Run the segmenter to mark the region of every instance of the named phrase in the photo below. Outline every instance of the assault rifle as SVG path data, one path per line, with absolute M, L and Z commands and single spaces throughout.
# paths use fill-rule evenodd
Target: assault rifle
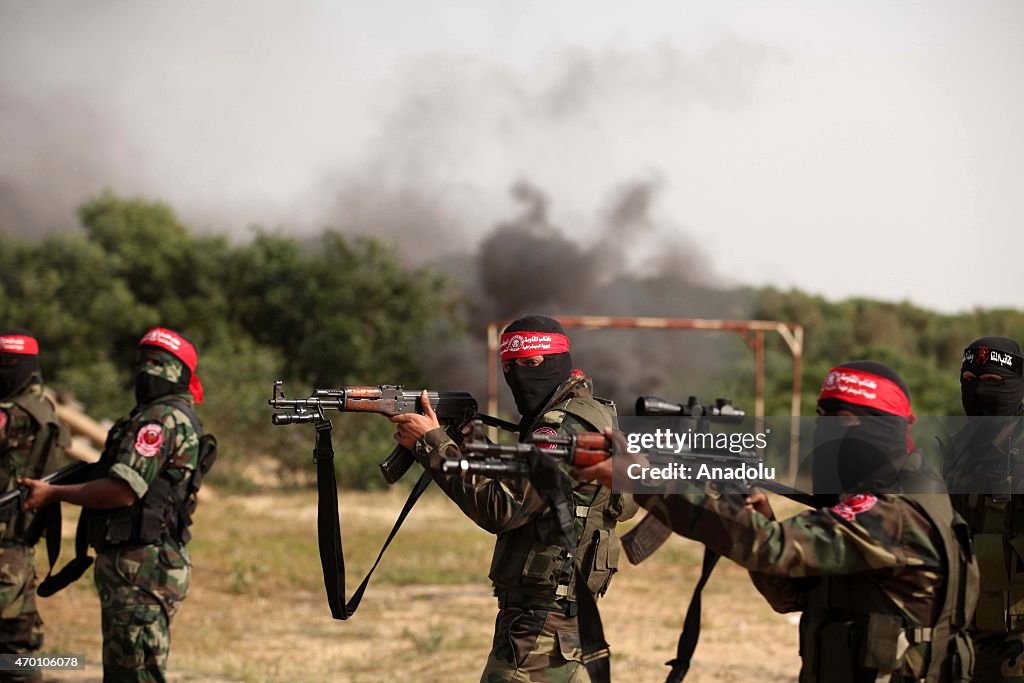
M 495 478 L 529 478 L 530 470 L 527 458 L 533 453 L 540 451 L 571 466 L 584 467 L 595 464 L 609 457 L 612 445 L 604 433 L 582 432 L 567 436 L 533 435 L 527 442 L 512 444 L 496 444 L 485 439 L 482 421 L 473 420 L 469 434 L 464 440 L 461 447 L 464 456 L 460 458 L 451 458 L 442 463 L 442 470 L 447 473 L 456 472 L 465 475 L 477 474 Z
M 542 453 L 573 467 L 581 468 L 596 464 L 612 456 L 612 443 L 604 433 L 580 432 L 567 436 L 535 435 L 525 442 L 513 444 L 491 443 L 484 438 L 482 422 L 473 421 L 471 431 L 461 445 L 462 457 L 446 459 L 442 464 L 443 472 L 467 475 L 480 475 L 495 478 L 526 478 L 530 476 L 529 455 Z M 641 451 L 652 467 L 663 467 L 670 464 L 682 465 L 694 473 L 693 480 L 702 480 L 696 474 L 700 467 L 729 469 L 742 468 L 743 473 L 763 465 L 763 458 L 753 451 L 745 450 L 738 452 L 710 447 L 680 451 L 650 448 Z M 753 477 L 743 476 L 729 482 L 728 488 L 720 492 L 747 493 L 756 486 L 809 505 L 810 498 L 776 482 Z
M 84 481 L 91 463 L 77 461 L 41 478 L 41 481 L 56 485 L 80 483 Z M 14 489 L 0 495 L 0 509 L 15 501 L 23 503 L 29 492 L 28 486 L 19 485 Z
M 269 405 L 276 409 L 286 411 L 273 414 L 272 421 L 275 425 L 309 423 L 315 426 L 314 462 L 317 474 L 317 515 L 318 545 L 328 602 L 334 619 L 345 620 L 354 615 L 375 569 L 413 506 L 432 481 L 431 472 L 424 471 L 413 487 L 403 509 L 379 552 L 376 560 L 350 599 L 346 599 L 346 581 L 332 437 L 333 427 L 325 411 L 373 413 L 389 416 L 420 412 L 422 391 L 405 389 L 398 385 L 364 386 L 351 386 L 332 389 L 315 389 L 308 398 L 285 399 L 282 381 L 275 381 Z M 462 440 L 462 429 L 467 422 L 477 416 L 478 403 L 468 392 L 427 392 L 427 398 L 439 421 L 445 424 L 448 436 L 457 442 Z M 393 483 L 400 479 L 416 460 L 411 452 L 397 445 L 379 466 L 386 481 Z M 509 426 L 501 420 L 479 416 L 494 426 Z
M 274 381 L 273 396 L 267 403 L 276 409 L 290 411 L 272 414 L 273 425 L 326 422 L 325 411 L 375 413 L 390 417 L 395 415 L 420 412 L 420 390 L 408 390 L 399 385 L 351 386 L 334 389 L 314 389 L 309 397 L 300 399 L 285 399 L 282 381 Z M 468 392 L 447 392 L 427 391 L 428 399 L 440 422 L 446 424 L 449 435 L 457 439 L 461 438 L 462 427 L 478 413 L 477 400 Z M 401 446 L 396 446 L 379 465 L 383 478 L 392 485 L 403 476 L 415 461 L 413 455 Z

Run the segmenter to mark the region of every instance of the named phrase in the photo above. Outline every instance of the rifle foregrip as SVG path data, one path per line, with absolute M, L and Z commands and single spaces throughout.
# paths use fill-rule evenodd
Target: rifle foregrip
M 388 484 L 393 484 L 402 478 L 405 474 L 415 462 L 415 458 L 411 452 L 398 444 L 391 452 L 379 465 L 380 470 L 383 477 Z
M 595 465 L 610 457 L 609 451 L 603 450 L 598 450 L 580 449 L 578 448 L 575 452 L 572 464 L 576 467 L 587 467 Z

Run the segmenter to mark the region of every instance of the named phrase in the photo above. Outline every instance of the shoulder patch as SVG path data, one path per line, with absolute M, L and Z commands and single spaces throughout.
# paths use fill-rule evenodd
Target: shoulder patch
M 153 457 L 160 451 L 165 439 L 164 431 L 161 425 L 154 423 L 149 423 L 140 427 L 137 433 L 135 443 L 135 450 L 144 457 Z
M 871 494 L 856 494 L 844 500 L 832 508 L 833 513 L 834 512 L 848 521 L 854 521 L 856 516 L 861 513 L 866 512 L 873 508 L 877 502 L 877 497 Z
M 4 430 L 8 421 L 8 415 L 6 410 L 0 409 L 0 432 L 1 434 Z
M 532 437 L 535 439 L 539 437 L 553 437 L 557 436 L 556 430 L 549 426 L 542 426 L 535 429 L 532 433 Z M 555 444 L 538 444 L 541 448 L 552 449 L 558 448 Z

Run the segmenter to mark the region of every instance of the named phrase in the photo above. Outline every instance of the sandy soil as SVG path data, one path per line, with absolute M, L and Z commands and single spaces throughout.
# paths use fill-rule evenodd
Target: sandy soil
M 232 539 L 255 529 L 286 536 L 304 546 L 315 546 L 315 493 L 239 497 L 222 494 L 206 499 L 196 527 L 197 540 L 204 533 L 217 541 L 193 550 L 194 571 L 191 592 L 174 623 L 170 681 L 343 681 L 351 683 L 393 681 L 440 682 L 476 681 L 489 649 L 496 606 L 485 578 L 491 541 L 440 495 L 426 496 L 401 533 L 413 540 L 405 546 L 397 544 L 383 562 L 429 565 L 449 551 L 437 529 L 459 529 L 466 555 L 456 558 L 468 580 L 451 583 L 374 581 L 357 615 L 349 622 L 332 621 L 323 593 L 315 553 L 289 554 L 269 544 L 264 568 L 303 563 L 301 585 L 280 587 L 271 571 L 242 574 L 239 561 L 218 534 Z M 600 605 L 607 635 L 613 650 L 613 678 L 618 681 L 662 681 L 668 669 L 662 664 L 673 656 L 682 616 L 699 569 L 701 546 L 675 537 L 657 555 L 639 567 L 625 566 Z M 724 560 L 705 592 L 703 634 L 688 681 L 702 683 L 794 681 L 798 670 L 796 618 L 773 613 L 752 588 L 744 571 Z M 47 627 L 46 653 L 86 655 L 86 671 L 52 673 L 52 681 L 101 681 L 99 607 L 90 576 L 54 597 L 39 602 Z M 403 499 L 396 493 L 342 495 L 344 539 L 358 557 L 370 558 L 399 510 Z M 350 592 L 364 569 L 368 558 L 349 570 Z M 74 520 L 68 519 L 65 534 L 70 542 Z M 64 560 L 73 553 L 66 543 Z

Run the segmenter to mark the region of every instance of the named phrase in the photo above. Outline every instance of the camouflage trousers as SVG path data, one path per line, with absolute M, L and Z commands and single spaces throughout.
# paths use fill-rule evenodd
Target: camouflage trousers
M 41 648 L 43 641 L 43 623 L 37 611 L 35 602 L 36 574 L 34 549 L 23 544 L 6 542 L 0 545 L 0 653 L 11 654 L 33 654 Z M 36 669 L 22 672 L 0 672 L 0 682 L 12 681 L 41 681 L 41 674 Z
M 103 651 L 104 683 L 136 682 L 161 683 L 165 681 L 165 670 L 170 647 L 170 622 L 186 595 L 191 573 L 191 563 L 187 552 L 171 541 L 161 545 L 125 545 L 109 547 L 97 553 L 94 577 L 101 604 Z
M 1010 633 L 975 633 L 973 639 L 975 654 L 975 668 L 972 680 L 977 683 L 1024 683 L 1024 632 L 1012 632 Z
M 589 678 L 583 665 L 577 619 L 546 610 L 508 607 L 499 611 L 496 621 L 492 650 L 481 676 L 481 683 L 586 683 Z

